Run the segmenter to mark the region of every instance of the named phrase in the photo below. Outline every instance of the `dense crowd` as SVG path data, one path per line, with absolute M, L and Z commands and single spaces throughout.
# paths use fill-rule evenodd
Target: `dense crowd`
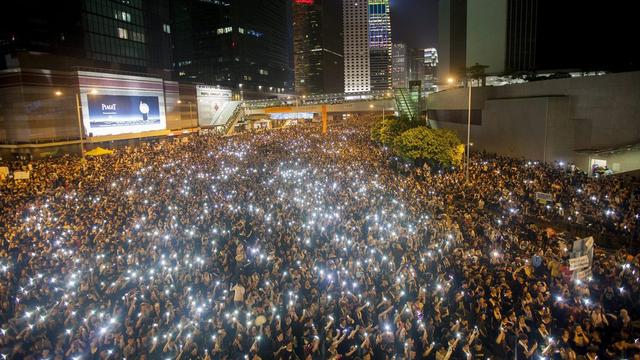
M 640 359 L 640 258 L 623 251 L 596 251 L 589 279 L 576 279 L 567 268 L 574 234 L 554 234 L 541 223 L 571 223 L 589 231 L 638 240 L 638 190 L 617 178 L 588 178 L 572 167 L 482 155 L 472 156 L 469 184 L 458 169 L 433 169 L 403 163 L 369 140 L 369 122 L 356 121 L 333 127 L 325 137 L 313 126 L 220 138 L 201 135 L 119 149 L 113 154 L 82 162 L 73 156 L 32 163 L 31 179 L 0 182 L 0 352 L 3 358 L 28 359 L 469 359 Z M 553 201 L 544 205 L 536 200 L 535 192 L 551 193 Z

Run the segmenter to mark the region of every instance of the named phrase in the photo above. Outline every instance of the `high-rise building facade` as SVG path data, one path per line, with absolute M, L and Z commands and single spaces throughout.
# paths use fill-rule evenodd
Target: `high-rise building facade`
M 637 30 L 632 19 L 636 12 L 632 2 L 624 2 L 614 6 L 591 7 L 578 5 L 574 2 L 547 0 L 495 0 L 489 1 L 439 0 L 439 74 L 441 82 L 450 76 L 460 80 L 466 75 L 464 69 L 477 64 L 486 65 L 485 73 L 489 75 L 533 73 L 540 71 L 578 70 L 587 71 L 601 70 L 610 71 L 626 71 L 640 68 L 640 54 L 635 47 L 627 45 L 636 41 Z M 571 19 L 571 26 L 567 26 L 567 19 Z M 598 51 L 594 51 L 594 44 L 598 44 Z
M 409 59 L 407 51 L 407 45 L 404 43 L 394 43 L 392 50 L 392 88 L 408 88 L 409 82 L 409 72 L 410 68 Z
M 28 55 L 39 52 L 60 57 L 46 64 L 49 68 L 84 67 L 105 68 L 139 72 L 147 72 L 151 69 L 171 69 L 172 61 L 172 44 L 169 0 L 130 0 L 126 1 L 108 0 L 72 0 L 60 2 L 42 0 L 15 2 L 12 11 L 4 11 L 0 17 L 0 49 L 5 67 L 24 66 L 16 57 L 22 57 L 21 61 L 34 61 Z M 171 76 L 168 70 L 166 77 Z
M 369 12 L 370 61 L 371 85 L 371 90 L 383 90 L 390 89 L 392 85 L 392 47 L 391 28 L 389 0 L 368 0 Z
M 299 94 L 335 93 L 344 91 L 344 68 L 342 26 L 343 25 L 341 0 L 293 0 L 293 45 L 295 77 L 295 91 Z
M 408 51 L 410 69 L 409 74 L 409 81 L 424 81 L 425 72 L 424 55 L 424 49 L 409 48 Z
M 466 57 L 467 35 L 467 0 L 440 0 L 439 3 L 438 25 L 439 29 L 439 56 L 438 75 L 441 81 L 451 78 L 461 79 L 466 76 Z
M 426 48 L 423 53 L 424 73 L 424 81 L 429 84 L 433 85 L 436 83 L 437 77 L 438 53 L 436 48 Z
M 507 35 L 504 39 L 505 44 L 500 44 L 504 49 L 504 69 L 508 72 L 532 69 L 535 67 L 536 40 L 538 23 L 538 16 L 537 12 L 538 4 L 538 0 L 522 0 L 517 2 L 509 1 L 506 5 L 506 18 L 505 31 Z
M 367 92 L 371 90 L 371 80 L 369 50 L 369 7 L 366 0 L 343 0 L 344 47 L 344 90 L 346 93 L 361 92 Z
M 431 67 L 436 67 L 438 63 L 438 53 L 436 48 L 426 48 L 423 53 L 424 55 L 424 62 L 426 66 Z
M 411 82 L 415 82 L 420 81 L 425 88 L 429 88 L 435 84 L 436 73 L 435 73 L 438 60 L 437 50 L 435 48 L 419 49 L 409 47 L 403 43 L 393 44 L 392 59 L 393 64 L 392 69 L 393 88 L 409 88 Z
M 293 89 L 292 23 L 291 0 L 221 0 L 211 1 L 189 0 L 174 0 L 172 8 L 174 18 L 175 54 L 175 68 L 179 80 L 185 81 L 219 85 L 250 93 L 282 93 Z

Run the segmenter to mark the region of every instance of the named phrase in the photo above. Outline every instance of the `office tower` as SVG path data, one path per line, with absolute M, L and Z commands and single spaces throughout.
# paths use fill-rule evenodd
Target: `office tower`
M 170 14 L 169 9 L 169 0 L 143 0 L 127 1 L 105 0 L 74 0 L 59 2 L 41 0 L 14 2 L 11 11 L 3 11 L 0 17 L 0 51 L 2 55 L 3 67 L 17 67 L 34 66 L 58 69 L 77 67 L 107 68 L 130 71 L 147 72 L 151 69 L 170 69 L 172 63 Z M 42 61 L 42 54 L 47 54 L 47 61 Z
M 464 69 L 477 63 L 486 66 L 485 73 L 491 75 L 532 73 L 542 71 L 591 71 L 595 70 L 626 71 L 640 68 L 640 54 L 635 47 L 628 45 L 635 41 L 636 28 L 633 17 L 636 12 L 632 2 L 625 2 L 615 6 L 604 6 L 598 7 L 580 6 L 573 2 L 546 0 L 495 0 L 491 1 L 439 0 L 439 57 L 438 73 L 443 83 L 449 76 L 461 81 L 465 75 Z M 566 22 L 571 18 L 571 26 Z M 598 44 L 595 52 L 593 44 Z
M 439 3 L 439 56 L 438 75 L 441 81 L 445 80 L 450 77 L 458 79 L 464 78 L 466 74 L 467 11 L 467 0 L 440 0 Z
M 408 48 L 409 68 L 409 81 L 424 81 L 425 72 L 424 55 L 424 49 Z
M 348 93 L 359 92 L 367 92 L 371 90 L 371 80 L 369 56 L 369 7 L 366 0 L 343 0 L 344 47 L 344 91 Z
M 374 90 L 386 90 L 391 88 L 392 82 L 391 66 L 392 64 L 392 49 L 391 28 L 389 0 L 369 0 L 369 28 L 371 89 Z
M 435 84 L 436 79 L 437 75 L 438 55 L 436 48 L 426 48 L 423 53 L 424 75 L 424 81 L 431 84 Z
M 344 88 L 344 68 L 342 26 L 342 6 L 339 0 L 293 0 L 294 63 L 295 75 L 295 91 L 299 94 L 332 93 L 342 92 Z
M 438 63 L 438 53 L 436 48 L 427 48 L 423 50 L 424 58 L 424 64 L 429 67 L 436 67 Z
M 407 47 L 405 43 L 397 43 L 393 44 L 392 53 L 392 84 L 393 88 L 408 88 L 409 80 L 409 72 L 410 68 L 409 59 L 407 52 Z
M 261 93 L 268 94 L 281 93 L 292 89 L 292 52 L 291 3 L 287 0 L 222 0 L 210 1 L 188 0 L 174 0 L 173 5 L 175 48 L 175 66 L 179 80 L 225 86 L 251 93 Z

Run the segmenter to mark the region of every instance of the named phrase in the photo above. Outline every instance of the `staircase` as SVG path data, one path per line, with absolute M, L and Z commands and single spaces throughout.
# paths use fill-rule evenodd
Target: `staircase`
M 224 130 L 222 131 L 223 135 L 229 135 L 233 134 L 236 124 L 244 119 L 245 115 L 244 108 L 240 105 L 240 101 L 239 104 L 236 105 L 232 114 L 228 118 L 223 128 Z
M 213 117 L 211 122 L 209 126 L 216 127 L 225 126 L 229 120 L 235 112 L 242 102 L 239 101 L 227 101 L 222 107 Z
M 417 102 L 411 95 L 410 89 L 402 88 L 398 88 L 394 90 L 395 95 L 396 105 L 401 117 L 405 117 L 412 121 L 416 119 L 418 113 L 419 107 L 419 99 Z

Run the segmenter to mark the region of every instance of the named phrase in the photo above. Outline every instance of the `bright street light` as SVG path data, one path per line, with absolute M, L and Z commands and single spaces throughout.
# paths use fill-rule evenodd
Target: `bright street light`
M 451 77 L 450 76 L 447 80 L 447 83 L 452 84 L 454 81 L 455 80 Z
M 77 118 L 77 122 L 78 126 L 79 136 L 81 155 L 83 160 L 85 159 L 84 142 L 83 130 L 81 116 L 81 108 L 80 93 L 76 91 L 75 96 L 76 104 Z M 54 92 L 55 96 L 61 96 L 63 95 L 62 91 L 58 90 Z M 89 92 L 92 94 L 94 94 L 98 92 L 94 89 Z M 84 168 L 84 161 L 83 166 Z

